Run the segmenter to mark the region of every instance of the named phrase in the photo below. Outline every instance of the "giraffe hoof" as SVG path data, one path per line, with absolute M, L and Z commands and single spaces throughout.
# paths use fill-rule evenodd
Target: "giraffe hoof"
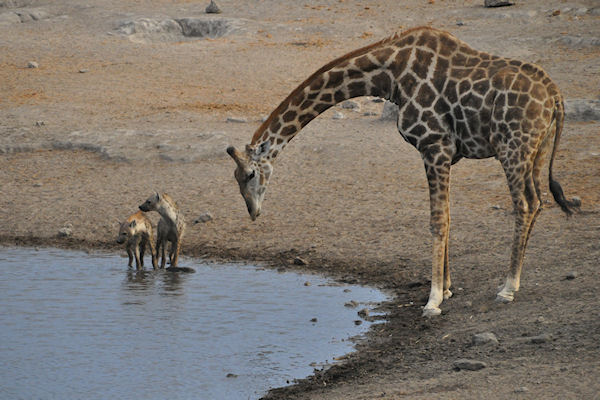
M 443 294 L 443 298 L 446 300 L 453 296 L 453 293 L 448 289 L 446 289 Z
M 498 293 L 496 297 L 496 302 L 503 303 L 509 303 L 513 301 L 514 299 L 514 294 L 502 291 Z
M 441 314 L 441 309 L 437 307 L 435 308 L 424 308 L 422 316 L 428 318 L 437 316 Z

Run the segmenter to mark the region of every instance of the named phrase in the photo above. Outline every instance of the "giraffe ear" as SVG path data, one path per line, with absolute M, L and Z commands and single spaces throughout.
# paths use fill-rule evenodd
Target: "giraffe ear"
M 271 143 L 270 141 L 266 141 L 257 146 L 247 145 L 246 147 L 246 151 L 249 156 L 250 157 L 254 160 L 257 160 L 267 155 L 270 149 Z

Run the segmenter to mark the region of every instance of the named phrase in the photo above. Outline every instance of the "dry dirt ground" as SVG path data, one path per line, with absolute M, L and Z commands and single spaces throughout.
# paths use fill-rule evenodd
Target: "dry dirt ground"
M 166 191 L 178 201 L 190 224 L 183 246 L 183 254 L 218 259 L 259 261 L 274 267 L 323 273 L 341 280 L 370 284 L 387 290 L 394 299 L 380 307 L 387 313 L 387 322 L 373 325 L 367 342 L 340 364 L 267 395 L 270 399 L 415 399 L 446 398 L 486 399 L 598 398 L 600 390 L 600 301 L 598 297 L 600 246 L 600 122 L 567 120 L 554 172 L 568 196 L 579 195 L 583 211 L 568 220 L 544 190 L 545 208 L 537 222 L 526 255 L 521 289 L 512 305 L 494 304 L 495 292 L 506 274 L 513 226 L 510 200 L 502 170 L 495 160 L 463 160 L 452 168 L 450 257 L 455 296 L 442 304 L 443 315 L 427 321 L 420 314 L 429 291 L 430 247 L 427 185 L 419 154 L 398 135 L 393 122 L 380 119 L 382 105 L 367 98 L 356 99 L 360 109 L 334 108 L 310 123 L 279 158 L 259 220 L 250 222 L 233 177 L 234 164 L 223 151 L 228 144 L 245 145 L 262 119 L 299 83 L 326 61 L 403 29 L 423 24 L 447 30 L 479 49 L 538 63 L 546 69 L 568 99 L 597 99 L 600 94 L 600 19 L 597 1 L 517 1 L 513 7 L 483 9 L 483 0 L 379 1 L 330 0 L 295 2 L 267 0 L 218 2 L 224 13 L 210 18 L 225 19 L 230 31 L 222 37 L 192 38 L 166 27 L 175 18 L 205 18 L 206 2 L 179 0 L 96 0 L 0 0 L 0 193 L 0 240 L 5 244 L 53 246 L 116 250 L 117 221 L 126 218 L 153 190 Z M 454 371 L 453 362 L 462 358 L 486 362 L 487 367 L 478 371 Z M 472 335 L 492 331 L 500 343 L 481 346 L 472 345 Z M 191 224 L 204 211 L 212 214 L 212 222 Z M 56 232 L 69 225 L 73 235 L 61 239 Z M 306 266 L 292 265 L 296 256 L 308 261 Z M 332 119 L 335 112 L 344 114 L 344 119 Z M 227 118 L 242 118 L 243 122 L 227 122 Z M 38 68 L 26 68 L 32 60 Z

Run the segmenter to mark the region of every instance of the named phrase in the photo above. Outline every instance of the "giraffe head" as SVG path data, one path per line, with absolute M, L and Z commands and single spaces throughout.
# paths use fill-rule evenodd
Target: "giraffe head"
M 267 141 L 257 145 L 247 145 L 244 152 L 239 151 L 232 146 L 227 148 L 227 153 L 233 158 L 237 165 L 234 176 L 238 183 L 242 197 L 244 198 L 250 216 L 253 221 L 260 215 L 261 207 L 265 192 L 271 175 L 272 169 L 271 163 L 267 157 L 270 149 L 270 142 Z

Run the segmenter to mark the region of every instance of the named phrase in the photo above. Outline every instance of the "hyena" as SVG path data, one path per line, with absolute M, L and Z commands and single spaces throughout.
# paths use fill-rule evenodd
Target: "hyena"
M 140 210 L 145 211 L 157 211 L 161 216 L 157 230 L 157 244 L 156 242 L 157 257 L 159 256 L 158 251 L 162 255 L 161 264 L 161 268 L 165 268 L 166 259 L 165 254 L 167 242 L 171 242 L 171 247 L 169 252 L 169 256 L 171 267 L 177 266 L 181 243 L 186 227 L 183 215 L 176 203 L 168 194 L 164 193 L 160 194 L 157 192 L 147 199 L 144 203 L 139 206 Z
M 119 234 L 116 242 L 120 244 L 126 243 L 126 249 L 129 257 L 128 266 L 132 268 L 132 262 L 135 255 L 136 267 L 138 270 L 143 268 L 144 262 L 143 258 L 145 252 L 146 246 L 150 247 L 152 258 L 152 264 L 155 269 L 157 268 L 157 254 L 154 245 L 152 241 L 153 237 L 153 230 L 150 220 L 145 216 L 143 212 L 139 211 L 127 218 L 127 220 L 120 225 Z

